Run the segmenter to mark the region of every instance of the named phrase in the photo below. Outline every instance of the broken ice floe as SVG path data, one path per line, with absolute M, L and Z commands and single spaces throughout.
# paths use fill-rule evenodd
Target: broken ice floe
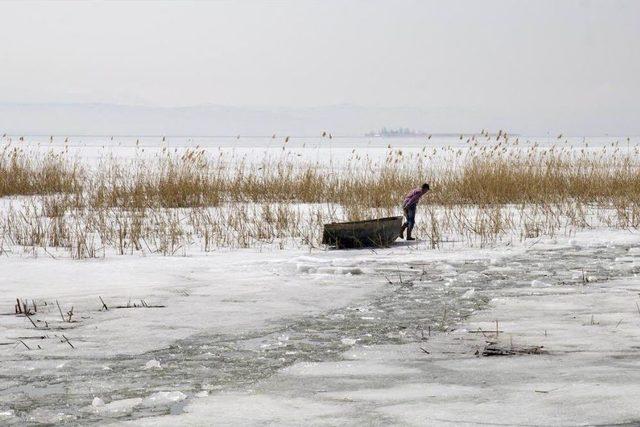
M 100 407 L 105 406 L 105 401 L 98 397 L 94 397 L 94 398 L 91 405 L 94 407 Z
M 338 274 L 345 275 L 349 274 L 354 275 L 359 275 L 364 273 L 362 269 L 358 267 L 321 267 L 317 269 L 317 273 L 324 274 Z
M 536 280 L 532 280 L 531 285 L 531 287 L 540 288 L 548 287 L 552 286 L 551 284 L 544 282 L 540 280 L 534 279 Z
M 356 259 L 349 258 L 349 259 L 336 258 L 328 259 L 305 256 L 293 258 L 297 273 L 333 275 L 359 275 L 375 271 L 378 272 L 385 270 L 385 265 L 375 261 L 375 267 L 366 270 L 365 266 L 370 260 L 360 258 Z M 414 267 L 407 267 L 405 271 L 408 273 L 415 273 Z M 393 272 L 397 272 L 399 267 L 397 265 L 393 267 Z
M 343 338 L 342 340 L 341 338 L 341 343 L 345 345 L 352 346 L 356 344 L 357 340 L 352 338 Z
M 362 269 L 357 267 L 319 267 L 308 265 L 297 265 L 297 272 L 302 273 L 306 273 L 312 274 L 314 273 L 325 274 L 348 275 L 346 274 L 357 275 L 364 273 Z
M 130 415 L 137 407 L 152 408 L 170 406 L 187 398 L 186 394 L 179 391 L 162 391 L 151 394 L 145 398 L 136 397 L 132 398 L 115 400 L 105 404 L 103 399 L 96 397 L 93 400 L 91 406 L 84 410 L 89 411 L 105 417 L 115 418 Z
M 146 407 L 169 406 L 174 403 L 179 402 L 186 399 L 187 397 L 185 394 L 179 391 L 164 391 L 155 393 L 149 396 L 143 400 L 142 405 Z
M 467 299 L 471 298 L 475 293 L 475 290 L 476 289 L 472 288 L 468 290 L 462 295 L 462 298 Z
M 9 410 L 0 410 L 0 421 L 5 421 L 15 417 L 15 412 L 11 409 L 7 409 Z
M 145 371 L 146 370 L 151 369 L 162 369 L 162 367 L 159 361 L 154 359 L 151 360 L 149 360 L 144 366 Z
M 142 404 L 143 400 L 142 398 L 130 398 L 128 399 L 115 400 L 106 404 L 102 401 L 102 405 L 94 406 L 93 403 L 90 409 L 98 415 L 109 417 L 119 417 L 128 415 L 132 413 L 134 409 Z
M 37 408 L 30 412 L 26 418 L 27 423 L 42 424 L 48 425 L 59 424 L 67 423 L 74 420 L 76 417 L 73 415 L 65 413 L 59 410 L 54 410 L 43 408 Z

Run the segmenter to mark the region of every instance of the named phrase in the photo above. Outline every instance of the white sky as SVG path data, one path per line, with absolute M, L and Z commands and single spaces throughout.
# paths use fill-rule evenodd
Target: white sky
M 367 106 L 405 106 L 438 109 L 463 108 L 520 116 L 575 112 L 583 117 L 621 114 L 630 121 L 640 109 L 640 1 L 510 1 L 342 0 L 240 1 L 140 1 L 56 2 L 0 1 L 0 102 L 101 102 L 163 106 L 180 106 L 207 103 L 227 105 L 306 106 L 352 103 Z

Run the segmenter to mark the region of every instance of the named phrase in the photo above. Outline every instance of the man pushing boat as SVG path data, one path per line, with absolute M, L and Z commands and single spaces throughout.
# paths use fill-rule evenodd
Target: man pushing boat
M 404 214 L 406 221 L 402 226 L 400 234 L 400 238 L 404 238 L 405 228 L 407 231 L 406 241 L 415 240 L 412 236 L 412 231 L 415 224 L 415 217 L 417 205 L 421 197 L 428 192 L 430 188 L 428 183 L 424 183 L 422 186 L 414 189 L 407 194 L 402 205 Z

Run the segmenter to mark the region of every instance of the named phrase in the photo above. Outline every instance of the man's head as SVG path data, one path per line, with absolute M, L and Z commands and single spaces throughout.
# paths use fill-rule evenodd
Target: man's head
M 428 183 L 424 183 L 423 185 L 422 183 L 421 189 L 423 193 L 427 193 L 425 192 L 429 191 L 430 187 Z

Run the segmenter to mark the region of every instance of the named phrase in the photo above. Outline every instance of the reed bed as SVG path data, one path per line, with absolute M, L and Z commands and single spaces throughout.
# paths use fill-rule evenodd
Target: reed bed
M 0 153 L 0 200 L 5 201 L 0 212 L 0 253 L 21 250 L 29 252 L 66 250 L 74 258 L 143 252 L 175 255 L 194 250 L 213 250 L 223 247 L 260 247 L 319 246 L 322 223 L 401 214 L 400 206 L 404 193 L 427 180 L 433 188 L 421 206 L 417 232 L 435 248 L 451 242 L 486 245 L 500 241 L 566 234 L 589 227 L 636 228 L 640 225 L 640 169 L 638 148 L 623 149 L 616 143 L 594 151 L 559 145 L 544 149 L 535 145 L 525 148 L 505 137 L 490 143 L 471 140 L 466 149 L 425 148 L 419 153 L 406 154 L 390 147 L 385 158 L 376 161 L 355 151 L 339 166 L 301 160 L 283 153 L 279 158 L 266 158 L 258 163 L 211 154 L 200 148 L 176 152 L 165 150 L 154 156 L 141 155 L 132 160 L 105 158 L 91 167 L 66 153 L 30 153 L 8 144 Z
M 84 179 L 84 171 L 78 162 L 70 160 L 66 153 L 56 153 L 50 152 L 44 155 L 38 156 L 8 144 L 0 150 L 0 197 L 16 195 L 26 195 L 64 193 L 76 193 L 82 191 L 82 183 Z

